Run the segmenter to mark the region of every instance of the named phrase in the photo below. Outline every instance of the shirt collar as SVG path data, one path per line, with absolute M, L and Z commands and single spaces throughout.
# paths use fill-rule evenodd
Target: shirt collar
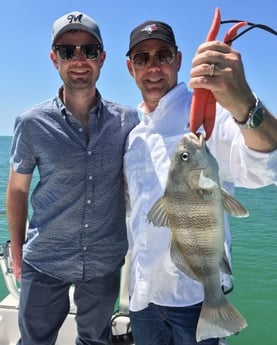
M 61 112 L 63 116 L 71 116 L 71 114 L 67 109 L 65 105 L 62 100 L 63 98 L 62 96 L 64 87 L 62 86 L 61 86 L 58 91 L 58 94 L 56 98 L 57 105 Z M 100 93 L 97 88 L 96 90 L 97 104 L 92 108 L 91 108 L 89 113 L 94 113 L 99 119 L 101 112 L 102 97 Z

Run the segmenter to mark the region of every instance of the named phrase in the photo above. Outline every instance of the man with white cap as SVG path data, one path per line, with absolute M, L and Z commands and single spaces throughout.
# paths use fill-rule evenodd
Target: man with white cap
M 138 123 L 136 111 L 122 105 L 104 100 L 97 89 L 96 84 L 106 56 L 100 31 L 94 20 L 81 12 L 72 12 L 58 19 L 53 25 L 51 59 L 63 82 L 57 96 L 31 108 L 16 118 L 11 154 L 11 166 L 7 192 L 7 209 L 14 274 L 21 283 L 19 314 L 19 322 L 21 337 L 17 345 L 51 345 L 55 343 L 59 330 L 69 312 L 69 287 L 74 284 L 74 299 L 77 309 L 76 321 L 78 334 L 75 344 L 107 344 L 110 322 L 119 291 L 120 271 L 127 249 L 127 240 L 125 224 L 125 206 L 122 171 L 122 159 L 125 141 L 129 131 Z M 26 232 L 25 226 L 28 212 L 28 198 L 33 172 L 37 168 L 39 172 L 39 182 L 33 191 L 31 200 L 33 212 Z

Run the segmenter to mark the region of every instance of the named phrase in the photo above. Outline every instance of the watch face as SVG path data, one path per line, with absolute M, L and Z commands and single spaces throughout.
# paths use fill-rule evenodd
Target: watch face
M 264 116 L 264 111 L 263 107 L 258 107 L 255 111 L 253 115 L 252 116 L 250 123 L 250 127 L 252 128 L 256 128 L 263 122 Z

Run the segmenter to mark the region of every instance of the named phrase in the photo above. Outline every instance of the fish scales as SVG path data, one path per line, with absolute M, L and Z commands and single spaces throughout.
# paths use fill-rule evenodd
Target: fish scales
M 246 217 L 249 213 L 238 201 L 221 188 L 218 173 L 218 165 L 216 160 L 209 151 L 202 135 L 197 136 L 191 132 L 183 136 L 174 153 L 170 167 L 166 187 L 163 197 L 158 200 L 148 213 L 148 218 L 155 226 L 166 226 L 171 229 L 172 235 L 170 251 L 172 260 L 179 269 L 190 278 L 201 282 L 204 292 L 204 298 L 198 322 L 196 333 L 197 342 L 205 339 L 225 337 L 238 332 L 247 326 L 245 319 L 240 314 L 228 301 L 222 291 L 220 280 L 220 270 L 228 274 L 232 274 L 224 249 L 224 210 L 233 216 Z

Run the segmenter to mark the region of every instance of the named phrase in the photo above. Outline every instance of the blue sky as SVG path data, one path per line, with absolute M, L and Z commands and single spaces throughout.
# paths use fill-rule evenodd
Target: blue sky
M 215 7 L 220 7 L 222 20 L 233 19 L 239 19 L 268 25 L 277 30 L 276 14 L 277 10 L 277 0 L 250 1 L 232 0 L 172 0 L 168 1 L 154 0 L 127 1 L 121 0 L 43 0 L 11 0 L 2 2 L 1 9 L 0 31 L 2 35 L 0 62 L 1 60 L 1 84 L 0 135 L 12 135 L 13 124 L 16 115 L 32 105 L 54 96 L 61 83 L 60 79 L 49 58 L 52 23 L 60 16 L 74 10 L 82 11 L 93 17 L 100 26 L 107 54 L 107 58 L 98 83 L 98 87 L 104 98 L 133 106 L 137 105 L 141 98 L 133 80 L 127 71 L 125 54 L 127 50 L 130 31 L 137 25 L 146 20 L 160 20 L 169 23 L 174 29 L 178 46 L 183 54 L 183 65 L 179 75 L 179 81 L 188 82 L 192 59 L 199 44 L 203 42 L 212 21 Z M 241 52 L 246 75 L 250 86 L 274 114 L 277 115 L 277 70 L 276 66 L 277 58 L 277 37 L 259 29 L 254 29 L 233 43 L 233 47 Z M 221 39 L 230 26 L 224 24 L 217 38 Z

